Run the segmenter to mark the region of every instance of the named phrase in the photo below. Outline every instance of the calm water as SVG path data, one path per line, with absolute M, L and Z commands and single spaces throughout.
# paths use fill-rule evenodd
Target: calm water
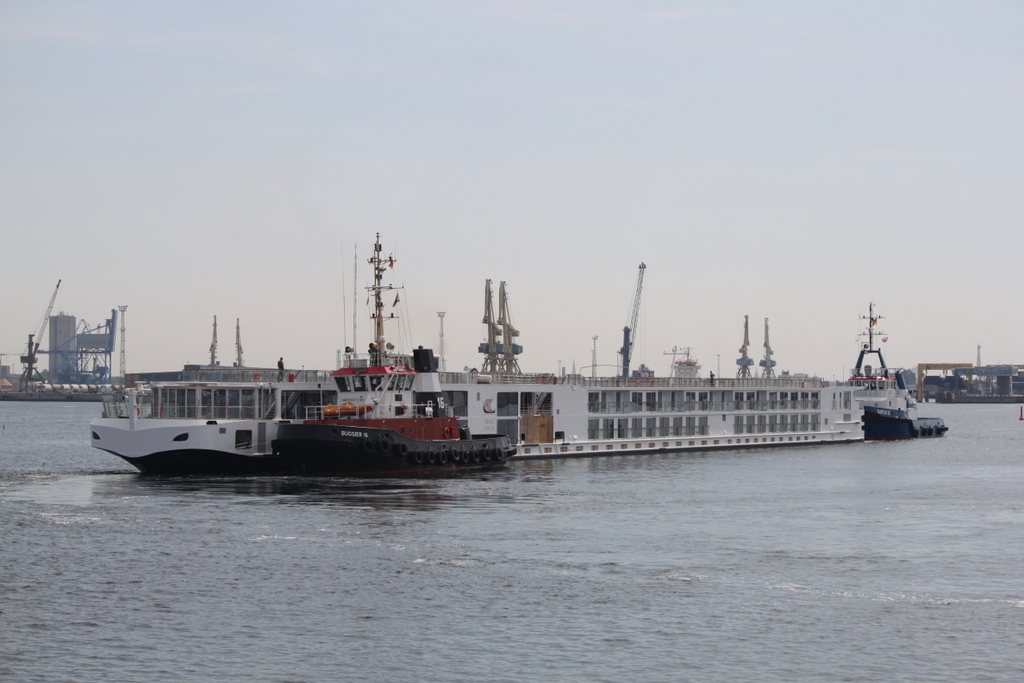
M 927 406 L 923 414 L 943 416 L 952 429 L 943 440 L 514 464 L 500 474 L 439 481 L 365 481 L 341 479 L 144 479 L 114 457 L 89 448 L 87 424 L 100 406 L 0 404 L 0 681 L 624 681 L 1024 681 L 1024 426 L 1017 406 Z

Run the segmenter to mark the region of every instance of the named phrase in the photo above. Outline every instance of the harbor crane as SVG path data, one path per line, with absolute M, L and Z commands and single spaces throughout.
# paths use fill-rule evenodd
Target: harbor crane
M 25 369 L 21 376 L 18 390 L 24 392 L 33 380 L 46 381 L 36 368 L 37 358 L 37 353 L 47 326 L 52 309 L 61 283 L 59 279 L 52 295 L 45 313 L 35 333 L 28 336 L 27 353 L 19 359 L 25 365 Z
M 749 339 L 749 316 L 744 315 L 744 337 L 743 344 L 739 350 L 741 357 L 736 362 L 738 367 L 737 376 L 738 379 L 747 379 L 751 378 L 751 373 L 750 368 L 754 363 L 753 359 L 748 357 L 747 352 L 750 344 Z
M 488 339 L 479 345 L 478 351 L 486 356 L 480 374 L 517 374 L 521 372 L 516 356 L 523 352 L 523 347 L 515 342 L 520 333 L 513 325 L 508 306 L 505 280 L 499 284 L 499 313 L 496 319 L 494 315 L 491 285 L 491 279 L 485 281 L 485 301 L 483 322 L 486 326 Z
M 639 270 L 635 292 L 632 305 L 629 325 L 623 328 L 623 345 L 620 351 L 622 359 L 622 365 L 621 376 L 625 378 L 629 377 L 629 373 L 630 363 L 636 328 L 638 321 L 639 311 L 644 277 L 646 265 L 642 262 L 639 266 Z
M 764 345 L 765 353 L 764 357 L 759 364 L 763 369 L 761 375 L 761 379 L 775 379 L 774 365 L 776 365 L 776 361 L 772 359 L 772 350 L 769 341 L 769 327 L 768 318 L 765 318 L 764 339 Z

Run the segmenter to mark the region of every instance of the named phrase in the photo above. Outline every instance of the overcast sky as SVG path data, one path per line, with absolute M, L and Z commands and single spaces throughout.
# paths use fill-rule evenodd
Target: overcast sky
M 448 369 L 480 365 L 484 279 L 506 280 L 525 372 L 589 365 L 595 334 L 599 364 L 615 365 L 641 262 L 647 265 L 635 359 L 666 375 L 672 347 L 690 347 L 707 370 L 734 375 L 744 315 L 751 317 L 751 357 L 760 358 L 766 316 L 778 368 L 838 378 L 854 363 L 869 301 L 883 314 L 889 365 L 974 361 L 979 342 L 984 363 L 1024 363 L 1021 260 L 1024 249 L 1024 4 L 992 1 L 780 2 L 534 1 L 360 2 L 0 2 L 0 351 L 17 374 L 27 335 L 37 328 L 58 279 L 64 279 L 55 307 L 95 325 L 126 304 L 128 372 L 168 370 L 207 359 L 213 315 L 220 320 L 221 362 L 232 361 L 235 319 L 240 317 L 246 365 L 328 368 L 352 334 L 353 279 L 367 285 L 369 268 L 353 272 L 354 249 L 363 261 L 377 232 L 395 257 L 407 343 L 438 347 L 438 311 L 444 311 Z M 360 292 L 356 341 L 364 349 L 369 327 Z

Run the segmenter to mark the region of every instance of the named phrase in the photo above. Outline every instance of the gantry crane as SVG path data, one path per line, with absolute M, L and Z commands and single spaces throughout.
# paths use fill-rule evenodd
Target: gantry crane
M 60 278 L 52 295 L 45 313 L 35 333 L 28 336 L 27 353 L 19 359 L 25 365 L 25 369 L 21 376 L 19 384 L 19 391 L 25 391 L 29 384 L 37 379 L 41 381 L 46 381 L 36 368 L 37 354 L 42 337 L 45 332 L 54 303 L 61 283 Z
M 630 318 L 630 324 L 623 329 L 623 345 L 620 351 L 622 359 L 622 365 L 621 376 L 624 378 L 629 377 L 629 369 L 636 328 L 638 320 L 642 289 L 646 265 L 642 262 L 639 266 L 639 270 L 635 292 L 633 300 Z

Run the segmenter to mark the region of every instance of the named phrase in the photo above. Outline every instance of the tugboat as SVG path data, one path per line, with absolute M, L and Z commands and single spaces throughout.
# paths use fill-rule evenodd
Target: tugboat
M 431 349 L 420 348 L 413 351 L 413 367 L 382 364 L 385 344 L 378 342 L 371 349 L 371 363 L 363 367 L 345 367 L 331 373 L 339 390 L 339 403 L 323 406 L 321 415 L 311 419 L 279 425 L 272 443 L 273 455 L 289 465 L 291 471 L 303 474 L 390 475 L 436 475 L 462 470 L 490 469 L 503 466 L 516 452 L 505 434 L 473 438 L 455 417 L 444 415 L 446 408 L 437 375 L 437 360 Z M 404 402 L 409 393 L 412 397 L 411 405 Z
M 948 429 L 941 418 L 928 418 L 918 417 L 916 403 L 910 393 L 902 373 L 887 368 L 880 348 L 875 347 L 875 337 L 883 334 L 874 330 L 882 317 L 874 314 L 871 302 L 868 315 L 867 343 L 863 344 L 849 383 L 857 388 L 855 398 L 863 403 L 864 440 L 901 439 L 922 437 L 943 436 Z M 878 366 L 873 367 L 864 363 L 872 354 L 877 356 Z
M 153 382 L 127 391 L 123 397 L 106 396 L 103 417 L 92 421 L 92 445 L 121 457 L 145 474 L 176 475 L 428 476 L 502 468 L 517 451 L 506 434 L 471 434 L 446 404 L 433 351 L 420 347 L 410 355 L 398 354 L 384 336 L 383 292 L 395 288 L 382 283 L 383 273 L 394 265 L 393 257 L 383 258 L 378 234 L 370 264 L 374 270 L 374 284 L 369 288 L 374 305 L 375 342 L 370 344 L 368 357 L 360 357 L 348 350 L 345 366 L 333 372 L 298 378 L 279 373 L 278 381 L 261 381 L 260 372 L 249 372 L 234 381 L 222 381 L 214 375 L 177 382 Z

